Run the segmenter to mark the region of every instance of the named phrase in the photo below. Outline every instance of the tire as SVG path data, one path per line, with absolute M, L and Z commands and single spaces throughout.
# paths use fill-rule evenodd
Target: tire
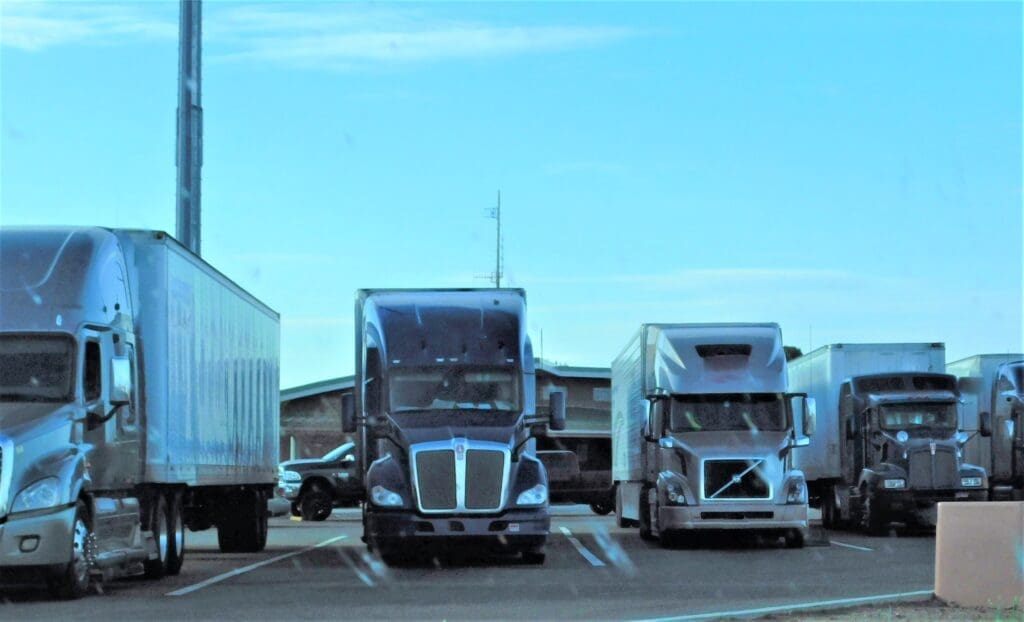
M 324 521 L 330 516 L 333 509 L 331 496 L 325 491 L 318 487 L 312 487 L 307 493 L 303 495 L 300 501 L 300 510 L 302 519 L 306 521 Z
M 610 504 L 606 503 L 599 503 L 591 503 L 590 506 L 591 511 L 600 516 L 605 516 L 611 513 L 614 508 Z
M 864 530 L 868 535 L 877 536 L 881 536 L 885 535 L 889 524 L 887 518 L 879 512 L 877 508 L 873 507 L 875 505 L 870 497 L 865 496 L 863 509 L 862 524 Z
M 797 529 L 786 531 L 784 538 L 786 548 L 793 549 L 799 549 L 804 547 L 805 541 L 803 532 Z
M 262 491 L 243 491 L 236 498 L 237 511 L 227 520 L 218 525 L 218 542 L 221 552 L 229 553 L 246 552 L 259 552 L 265 548 L 268 530 L 268 512 L 266 506 L 266 497 Z
M 89 549 L 92 545 L 93 536 L 91 520 L 85 502 L 78 500 L 72 530 L 70 547 L 71 559 L 58 573 L 49 579 L 49 588 L 52 595 L 57 598 L 64 600 L 71 600 L 80 598 L 87 593 L 91 583 L 89 556 Z
M 167 495 L 167 501 L 169 517 L 169 549 L 165 571 L 167 575 L 175 576 L 179 574 L 184 561 L 185 553 L 185 527 L 183 519 L 183 494 L 178 491 L 170 491 Z
M 160 579 L 165 575 L 168 564 L 170 545 L 169 525 L 170 521 L 168 506 L 165 495 L 157 493 L 149 510 L 149 529 L 152 533 L 157 548 L 158 558 L 144 561 L 144 569 L 145 577 L 149 579 Z
M 835 505 L 835 494 L 832 486 L 826 486 L 822 493 L 821 502 L 821 508 L 822 524 L 823 528 L 831 530 L 837 528 L 836 515 L 837 509 Z
M 641 491 L 639 505 L 639 534 L 641 539 L 647 541 L 653 541 L 656 539 L 652 530 L 652 519 L 651 515 L 652 509 L 648 501 L 650 487 L 644 487 Z
M 292 502 L 290 505 L 291 517 L 301 517 L 301 511 L 297 502 Z
M 525 550 L 521 552 L 521 557 L 523 562 L 528 565 L 543 565 L 546 559 L 546 552 L 542 549 L 534 549 L 530 550 Z

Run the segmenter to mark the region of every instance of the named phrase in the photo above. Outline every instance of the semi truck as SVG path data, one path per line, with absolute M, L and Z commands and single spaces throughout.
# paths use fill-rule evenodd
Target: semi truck
M 262 551 L 267 537 L 267 497 L 273 492 L 278 458 L 279 315 L 163 232 L 90 227 L 40 228 L 0 228 L 0 576 L 6 584 L 46 584 L 57 597 L 76 598 L 86 594 L 92 580 L 139 574 L 152 578 L 179 573 L 185 556 L 185 531 L 217 527 L 221 551 Z
M 793 458 L 807 478 L 812 506 L 820 507 L 824 528 L 858 527 L 876 535 L 885 532 L 893 521 L 909 526 L 934 526 L 937 501 L 986 500 L 987 477 L 983 468 L 963 462 L 962 449 L 969 436 L 959 429 L 959 395 L 955 377 L 945 374 L 945 347 L 943 343 L 827 344 L 789 363 L 790 387 L 815 398 L 817 406 L 817 428 L 810 446 Z
M 713 530 L 746 531 L 784 538 L 788 547 L 803 547 L 808 525 L 807 492 L 803 474 L 792 467 L 792 454 L 808 444 L 813 420 L 813 401 L 787 391 L 786 359 L 779 325 L 772 323 L 753 324 L 643 324 L 612 364 L 612 471 L 616 487 L 615 510 L 619 526 L 638 526 L 640 537 L 671 544 L 680 534 L 692 535 Z
M 388 564 L 402 561 L 406 554 L 431 550 L 442 552 L 459 544 L 518 553 L 526 563 L 543 564 L 550 522 L 548 480 L 542 463 L 535 457 L 535 438 L 550 429 L 564 429 L 565 394 L 553 392 L 549 417 L 537 417 L 534 358 L 526 327 L 526 293 L 519 289 L 462 289 L 454 290 L 358 290 L 355 308 L 355 399 L 342 398 L 343 429 L 350 433 L 358 431 L 357 451 L 365 499 L 362 504 L 364 539 L 370 549 Z
M 988 473 L 991 500 L 1024 500 L 1024 353 L 1011 354 L 980 354 L 951 363 L 946 366 L 947 373 L 956 375 L 963 402 L 963 429 L 972 436 L 964 448 L 965 459 L 984 467 Z

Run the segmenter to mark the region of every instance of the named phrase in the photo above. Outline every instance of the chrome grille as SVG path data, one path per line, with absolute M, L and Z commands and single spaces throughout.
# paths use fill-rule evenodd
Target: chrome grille
M 727 460 L 705 460 L 703 467 L 703 499 L 712 500 L 739 499 L 770 499 L 772 490 L 762 471 L 764 461 L 760 459 L 731 459 Z
M 923 490 L 936 489 L 951 489 L 956 487 L 956 480 L 958 473 L 957 461 L 954 452 L 948 448 L 936 448 L 934 455 L 929 447 L 910 452 L 908 470 L 909 480 L 908 484 L 910 488 Z
M 510 452 L 508 446 L 496 443 L 473 441 L 459 438 L 448 441 L 431 442 L 413 445 L 410 449 L 413 482 L 419 511 L 425 513 L 497 512 L 503 508 L 507 491 L 510 468 Z

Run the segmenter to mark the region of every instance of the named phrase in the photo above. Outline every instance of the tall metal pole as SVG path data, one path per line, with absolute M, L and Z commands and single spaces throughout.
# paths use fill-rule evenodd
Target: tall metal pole
M 179 95 L 178 99 L 176 155 L 177 179 L 176 204 L 177 211 L 176 236 L 182 243 L 198 255 L 201 249 L 201 202 L 202 130 L 201 78 L 201 0 L 180 0 L 179 58 Z
M 499 189 L 497 197 L 496 217 L 497 221 L 496 259 L 495 280 L 495 287 L 500 288 L 502 274 L 501 257 L 501 195 Z

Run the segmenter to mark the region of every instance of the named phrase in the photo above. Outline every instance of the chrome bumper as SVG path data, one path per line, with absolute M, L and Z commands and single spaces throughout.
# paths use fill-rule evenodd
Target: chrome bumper
M 661 530 L 772 530 L 795 529 L 806 530 L 808 526 L 807 505 L 797 505 L 729 504 L 725 505 L 714 505 L 663 507 L 659 508 L 658 525 Z M 758 517 L 757 514 L 771 513 L 771 517 Z

